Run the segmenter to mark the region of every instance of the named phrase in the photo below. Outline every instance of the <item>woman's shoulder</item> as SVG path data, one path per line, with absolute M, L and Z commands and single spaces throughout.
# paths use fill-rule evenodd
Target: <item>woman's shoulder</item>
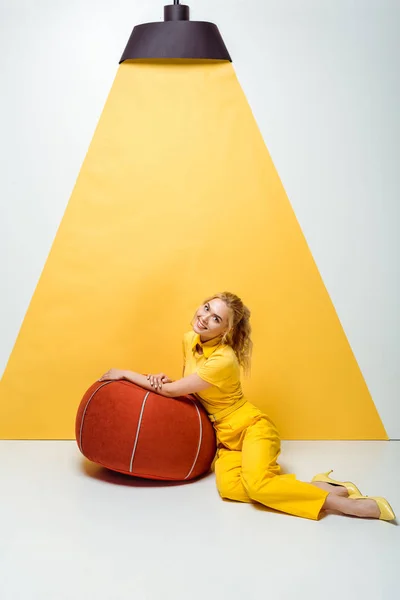
M 185 342 L 192 341 L 196 335 L 196 334 L 192 329 L 191 331 L 187 331 L 183 336 L 184 343 Z
M 223 362 L 227 365 L 238 366 L 238 360 L 235 352 L 232 347 L 226 344 L 218 346 L 211 356 L 210 358 L 214 356 L 214 360 L 217 359 L 222 362 Z
M 183 349 L 185 354 L 189 352 L 193 345 L 193 343 L 195 335 L 196 335 L 194 331 L 187 331 L 183 336 Z

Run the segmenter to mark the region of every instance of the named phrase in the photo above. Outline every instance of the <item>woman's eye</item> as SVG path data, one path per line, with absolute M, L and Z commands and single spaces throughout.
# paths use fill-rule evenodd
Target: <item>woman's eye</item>
M 209 306 L 207 305 L 205 305 L 205 310 L 209 311 L 207 310 L 209 310 Z

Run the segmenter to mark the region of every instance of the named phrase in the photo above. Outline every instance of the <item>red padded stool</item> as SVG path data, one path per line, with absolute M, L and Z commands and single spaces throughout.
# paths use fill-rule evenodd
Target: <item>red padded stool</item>
M 216 448 L 214 429 L 202 405 L 191 396 L 168 398 L 146 390 L 125 380 L 97 382 L 91 386 L 84 396 L 79 407 L 76 419 L 76 438 L 80 451 L 89 460 L 116 471 L 138 477 L 151 479 L 183 481 L 193 479 L 208 472 L 215 456 Z

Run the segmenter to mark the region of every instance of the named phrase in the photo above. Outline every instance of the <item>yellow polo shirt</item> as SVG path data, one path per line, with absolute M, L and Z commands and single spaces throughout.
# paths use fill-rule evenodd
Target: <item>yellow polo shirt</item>
M 184 377 L 196 372 L 200 378 L 211 384 L 211 387 L 195 395 L 201 402 L 209 414 L 213 415 L 239 402 L 244 401 L 240 378 L 240 367 L 234 350 L 228 345 L 222 344 L 218 341 L 212 340 L 204 343 L 200 341 L 200 336 L 193 331 L 185 333 L 183 340 L 184 364 Z M 199 353 L 196 349 L 197 344 L 202 347 L 203 353 Z

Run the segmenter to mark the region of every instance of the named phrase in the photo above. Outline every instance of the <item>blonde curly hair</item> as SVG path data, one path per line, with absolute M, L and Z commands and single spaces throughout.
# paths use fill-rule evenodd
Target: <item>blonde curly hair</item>
M 230 292 L 222 292 L 209 297 L 204 301 L 204 305 L 217 297 L 226 304 L 230 310 L 229 328 L 222 338 L 222 343 L 230 345 L 233 349 L 241 366 L 246 374 L 250 373 L 251 363 L 251 359 L 253 344 L 251 338 L 251 330 L 250 319 L 251 313 L 249 309 L 238 296 Z

